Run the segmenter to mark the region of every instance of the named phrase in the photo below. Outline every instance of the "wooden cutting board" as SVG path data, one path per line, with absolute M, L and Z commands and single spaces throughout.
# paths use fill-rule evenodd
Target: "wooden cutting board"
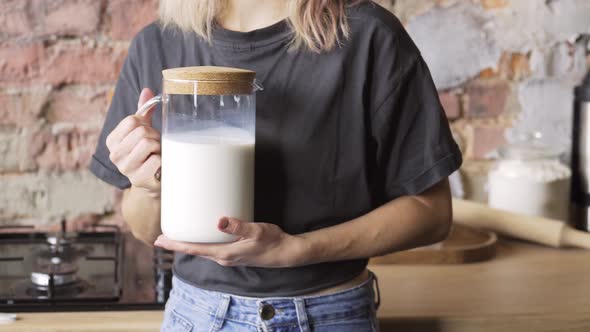
M 432 245 L 372 258 L 369 264 L 460 264 L 478 262 L 492 259 L 495 255 L 497 239 L 497 235 L 493 232 L 481 230 L 462 225 L 454 224 L 447 239 L 441 242 Z

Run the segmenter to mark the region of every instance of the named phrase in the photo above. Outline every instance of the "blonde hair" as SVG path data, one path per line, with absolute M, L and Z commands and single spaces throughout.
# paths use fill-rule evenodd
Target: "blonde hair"
M 363 0 L 286 0 L 288 4 L 289 15 L 288 21 L 293 31 L 292 45 L 295 49 L 304 46 L 317 53 L 330 50 L 342 43 L 342 37 L 349 38 L 349 27 L 345 13 L 346 6 Z M 160 22 L 165 26 L 174 25 L 185 31 L 193 31 L 211 42 L 212 37 L 211 32 L 216 20 L 224 11 L 227 0 L 161 0 L 159 10 Z

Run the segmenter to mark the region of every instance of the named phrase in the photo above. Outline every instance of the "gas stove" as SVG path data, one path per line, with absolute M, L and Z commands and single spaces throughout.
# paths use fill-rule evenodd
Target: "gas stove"
M 0 226 L 0 312 L 75 311 L 100 310 L 125 310 L 162 309 L 168 297 L 171 286 L 173 253 L 159 248 L 153 249 L 134 238 L 131 234 L 122 232 L 117 226 L 107 225 L 97 225 L 79 232 L 68 232 L 63 221 L 60 231 L 52 233 L 36 232 L 32 226 Z

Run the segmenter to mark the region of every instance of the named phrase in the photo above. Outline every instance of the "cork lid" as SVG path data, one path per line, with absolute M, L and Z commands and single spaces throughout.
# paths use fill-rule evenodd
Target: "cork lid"
M 256 74 L 254 71 L 236 68 L 211 66 L 197 66 L 193 67 L 184 67 L 168 69 L 162 71 L 164 79 L 164 93 L 173 94 L 221 95 L 230 95 L 251 94 L 254 90 L 253 82 Z

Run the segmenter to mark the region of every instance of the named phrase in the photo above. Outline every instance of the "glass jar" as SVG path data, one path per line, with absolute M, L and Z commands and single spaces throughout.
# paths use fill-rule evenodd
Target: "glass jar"
M 255 94 L 259 88 L 255 82 L 255 72 L 233 68 L 205 66 L 167 69 L 163 71 L 163 92 L 146 103 L 137 113 L 145 112 L 154 103 L 162 102 L 162 155 L 161 178 L 161 227 L 164 235 L 176 241 L 207 243 L 232 242 L 236 237 L 219 231 L 217 225 L 221 217 L 232 217 L 247 221 L 253 221 L 254 197 Z
M 564 221 L 568 220 L 571 169 L 560 161 L 560 151 L 541 143 L 538 136 L 522 139 L 517 142 L 499 148 L 499 158 L 489 173 L 489 190 L 488 203 L 491 207 L 518 213 L 545 217 Z

